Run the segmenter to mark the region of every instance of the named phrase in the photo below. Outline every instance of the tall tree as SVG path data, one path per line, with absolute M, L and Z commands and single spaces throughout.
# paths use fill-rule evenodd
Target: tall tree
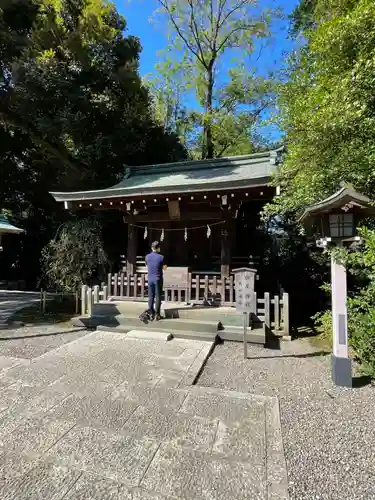
M 204 159 L 223 155 L 233 147 L 234 143 L 242 141 L 244 137 L 249 136 L 263 111 L 270 103 L 273 86 L 268 79 L 257 76 L 255 71 L 248 67 L 247 60 L 254 51 L 257 39 L 269 36 L 270 12 L 257 13 L 254 0 L 157 0 L 159 6 L 154 19 L 166 18 L 169 28 L 169 45 L 167 52 L 168 64 L 158 68 L 165 77 L 177 67 L 183 67 L 184 89 L 194 93 L 198 104 L 191 116 L 192 121 L 202 130 L 201 144 L 201 154 Z
M 41 246 L 47 242 L 66 215 L 47 192 L 56 189 L 93 189 L 115 183 L 124 171 L 124 166 L 178 160 L 186 157 L 185 151 L 174 134 L 166 132 L 154 121 L 149 93 L 138 73 L 138 63 L 141 47 L 138 38 L 126 35 L 126 22 L 111 3 L 103 0 L 1 0 L 0 7 L 0 162 L 1 167 L 0 206 L 26 218 L 22 223 L 27 232 L 20 247 L 22 272 L 37 272 Z
M 338 189 L 340 181 L 350 183 L 371 196 L 375 196 L 374 155 L 375 104 L 373 91 L 375 40 L 375 9 L 372 0 L 329 0 L 318 0 L 314 13 L 315 28 L 303 31 L 307 44 L 293 61 L 288 82 L 280 91 L 281 122 L 288 136 L 288 154 L 275 182 L 282 186 L 282 194 L 270 208 L 273 213 L 287 212 L 296 213 L 306 205 L 322 198 Z

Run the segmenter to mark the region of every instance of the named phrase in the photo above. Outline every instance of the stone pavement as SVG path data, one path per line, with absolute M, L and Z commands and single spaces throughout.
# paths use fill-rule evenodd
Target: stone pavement
M 0 329 L 2 324 L 5 324 L 9 317 L 13 315 L 17 311 L 22 308 L 40 300 L 40 294 L 36 292 L 28 292 L 5 290 L 0 290 Z
M 19 357 L 11 356 L 11 349 L 0 357 L 0 499 L 5 500 L 148 500 L 279 500 L 288 498 L 285 466 L 277 398 L 267 397 L 200 387 L 192 385 L 212 347 L 212 343 L 176 339 L 166 342 L 154 340 L 127 339 L 124 334 L 104 332 L 80 333 L 80 337 L 40 353 L 36 350 L 17 351 Z M 4 342 L 13 343 L 15 335 Z

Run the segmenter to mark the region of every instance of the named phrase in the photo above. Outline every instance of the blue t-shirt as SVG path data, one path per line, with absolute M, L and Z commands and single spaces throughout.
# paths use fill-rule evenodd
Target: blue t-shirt
M 156 252 L 150 252 L 146 257 L 146 263 L 148 270 L 148 282 L 154 282 L 163 278 L 163 274 L 164 256 Z

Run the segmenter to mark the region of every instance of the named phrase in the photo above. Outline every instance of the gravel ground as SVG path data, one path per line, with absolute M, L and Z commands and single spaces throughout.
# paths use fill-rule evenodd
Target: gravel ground
M 243 360 L 243 344 L 227 342 L 216 347 L 199 380 L 198 385 L 279 397 L 281 421 L 286 459 L 288 468 L 290 500 L 375 500 L 375 387 L 367 385 L 353 389 L 334 388 L 330 379 L 330 356 L 311 346 L 307 338 L 281 344 L 281 351 L 269 350 L 256 346 L 249 346 L 248 360 Z
M 59 347 L 64 344 L 75 340 L 87 334 L 87 330 L 75 327 L 69 328 L 57 324 L 52 325 L 44 325 L 16 327 L 0 328 L 0 358 L 5 357 L 11 357 L 23 359 L 31 359 L 36 358 L 50 351 Z

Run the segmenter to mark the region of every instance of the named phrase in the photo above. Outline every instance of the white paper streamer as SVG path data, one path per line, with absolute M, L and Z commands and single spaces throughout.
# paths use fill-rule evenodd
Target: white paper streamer
M 164 240 L 164 230 L 163 228 L 160 236 L 160 241 L 163 242 Z
M 207 225 L 207 234 L 206 232 L 207 238 L 210 238 L 211 234 L 211 229 L 209 225 Z
M 185 228 L 184 236 L 184 240 L 187 241 L 188 237 L 187 230 L 187 228 Z
M 145 226 L 144 233 L 144 239 L 146 239 L 148 235 L 148 231 L 147 226 Z

